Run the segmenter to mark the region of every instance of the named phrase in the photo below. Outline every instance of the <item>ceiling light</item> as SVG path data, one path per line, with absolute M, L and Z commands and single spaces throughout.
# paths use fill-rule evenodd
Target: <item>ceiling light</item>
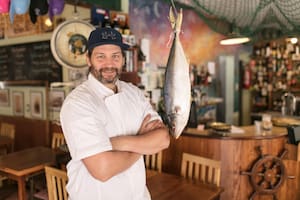
M 251 40 L 247 37 L 231 37 L 233 38 L 229 38 L 221 40 L 220 43 L 222 45 L 233 45 L 245 43 L 250 41 Z

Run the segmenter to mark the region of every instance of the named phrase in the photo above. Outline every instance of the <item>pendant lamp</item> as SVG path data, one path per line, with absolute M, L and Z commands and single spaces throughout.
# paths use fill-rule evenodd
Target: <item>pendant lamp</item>
M 250 38 L 246 37 L 230 37 L 232 38 L 227 38 L 220 41 L 220 44 L 223 45 L 233 45 L 245 43 L 250 41 Z
M 220 41 L 220 44 L 223 45 L 234 45 L 246 43 L 250 41 L 250 38 L 242 36 L 239 31 L 238 27 L 237 27 L 232 24 L 231 24 L 229 29 L 231 30 L 228 36 L 224 39 Z

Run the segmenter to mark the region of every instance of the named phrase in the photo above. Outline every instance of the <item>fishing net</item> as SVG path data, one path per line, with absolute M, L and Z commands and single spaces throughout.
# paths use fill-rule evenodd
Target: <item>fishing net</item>
M 270 40 L 288 36 L 294 36 L 300 34 L 300 0 L 222 0 L 176 0 L 175 3 L 181 7 L 192 9 L 215 31 L 224 35 L 235 34 L 250 37 L 254 40 Z

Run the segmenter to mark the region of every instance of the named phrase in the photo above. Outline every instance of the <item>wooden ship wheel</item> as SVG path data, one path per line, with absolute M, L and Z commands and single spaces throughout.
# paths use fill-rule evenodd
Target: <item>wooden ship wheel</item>
M 285 167 L 283 163 L 282 159 L 288 151 L 285 148 L 278 157 L 271 155 L 262 155 L 261 148 L 262 147 L 258 147 L 257 150 L 259 152 L 260 156 L 254 163 L 250 171 L 242 171 L 241 174 L 250 176 L 250 181 L 253 188 L 255 190 L 249 198 L 249 200 L 253 200 L 256 195 L 263 194 L 268 194 L 273 195 L 273 199 L 277 200 L 276 193 L 281 186 L 283 182 L 286 178 L 296 178 L 292 176 L 287 176 Z

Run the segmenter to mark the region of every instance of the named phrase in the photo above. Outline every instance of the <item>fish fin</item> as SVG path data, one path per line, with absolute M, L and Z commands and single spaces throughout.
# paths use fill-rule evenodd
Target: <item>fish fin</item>
M 171 24 L 172 29 L 176 28 L 175 27 L 176 22 L 173 10 L 172 11 L 172 7 L 170 7 L 169 16 L 169 20 Z

